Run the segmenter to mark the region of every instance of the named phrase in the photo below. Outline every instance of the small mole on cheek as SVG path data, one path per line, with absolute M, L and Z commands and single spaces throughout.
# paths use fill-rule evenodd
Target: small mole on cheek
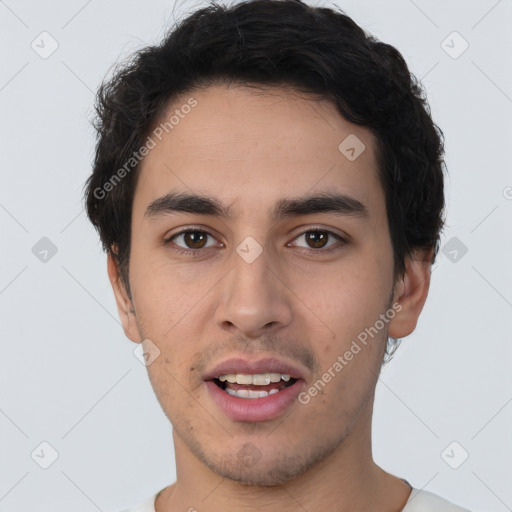
M 191 367 L 190 370 L 191 372 L 195 370 L 195 367 Z
M 165 358 L 165 362 L 168 363 L 169 363 L 169 362 L 168 358 Z

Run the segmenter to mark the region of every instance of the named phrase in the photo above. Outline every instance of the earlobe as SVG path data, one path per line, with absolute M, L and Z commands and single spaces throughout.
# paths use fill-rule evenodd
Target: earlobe
M 431 270 L 432 255 L 433 251 L 415 250 L 412 255 L 407 257 L 405 262 L 406 266 L 406 270 L 404 274 L 397 282 L 395 286 L 394 303 L 398 303 L 401 307 L 399 313 L 390 321 L 389 328 L 389 336 L 395 338 L 402 338 L 412 333 L 416 327 L 418 319 L 426 300 L 429 291 Z
M 117 264 L 111 252 L 109 252 L 107 256 L 107 270 L 110 282 L 113 289 L 119 316 L 126 336 L 132 341 L 138 343 L 142 341 L 138 328 L 136 320 L 135 313 L 132 302 L 119 275 Z

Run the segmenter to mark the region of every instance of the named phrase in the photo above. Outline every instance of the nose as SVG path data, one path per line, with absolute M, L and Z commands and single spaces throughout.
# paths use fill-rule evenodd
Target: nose
M 272 260 L 270 252 L 264 249 L 253 261 L 243 253 L 232 253 L 233 268 L 219 284 L 219 300 L 215 314 L 215 321 L 222 329 L 227 330 L 232 334 L 237 331 L 247 337 L 258 337 L 270 330 L 273 331 L 289 324 L 292 318 L 292 293 L 285 274 L 276 261 Z

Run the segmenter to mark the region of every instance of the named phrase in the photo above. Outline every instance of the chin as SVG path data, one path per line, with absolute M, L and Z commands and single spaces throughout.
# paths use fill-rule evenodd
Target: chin
M 300 474 L 306 471 L 306 469 L 297 472 L 291 468 L 285 468 L 273 467 L 269 465 L 265 468 L 240 470 L 240 468 L 234 467 L 227 468 L 225 467 L 219 468 L 211 467 L 215 472 L 221 476 L 236 482 L 246 487 L 270 487 L 284 484 L 295 478 Z
M 276 486 L 284 484 L 303 474 L 318 464 L 333 451 L 335 447 L 318 447 L 308 452 L 300 451 L 293 455 L 275 452 L 262 454 L 252 443 L 246 443 L 236 454 L 227 459 L 211 463 L 211 461 L 204 461 L 211 470 L 223 477 L 239 483 L 244 486 Z

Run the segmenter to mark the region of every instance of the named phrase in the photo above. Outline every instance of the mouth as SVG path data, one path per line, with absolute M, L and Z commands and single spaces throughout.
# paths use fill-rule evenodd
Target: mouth
M 259 374 L 225 374 L 213 379 L 214 384 L 229 395 L 245 399 L 254 399 L 263 398 L 280 392 L 285 389 L 294 385 L 298 379 L 292 378 L 289 374 L 271 373 L 261 373 Z
M 275 359 L 268 359 L 252 362 L 238 358 L 225 361 L 203 377 L 210 396 L 223 413 L 234 421 L 247 422 L 267 421 L 278 417 L 293 404 L 305 384 L 303 373 L 297 368 Z

